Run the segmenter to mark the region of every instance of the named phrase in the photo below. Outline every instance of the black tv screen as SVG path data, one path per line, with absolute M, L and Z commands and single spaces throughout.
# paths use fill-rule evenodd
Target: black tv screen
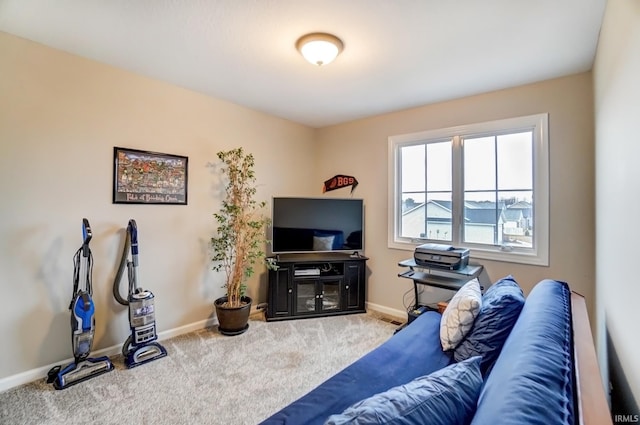
M 272 204 L 272 253 L 281 253 L 329 252 L 344 251 L 354 252 L 364 250 L 364 205 L 362 199 L 344 198 L 312 198 L 290 197 L 274 197 Z

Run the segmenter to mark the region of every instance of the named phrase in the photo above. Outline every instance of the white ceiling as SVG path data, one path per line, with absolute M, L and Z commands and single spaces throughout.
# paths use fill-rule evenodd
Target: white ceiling
M 364 117 L 587 71 L 592 67 L 606 0 L 167 0 L 0 0 L 0 30 L 59 49 L 314 127 L 322 127 Z M 316 67 L 305 61 L 295 49 L 296 39 L 309 32 L 331 32 L 343 40 L 345 49 L 334 62 L 324 67 Z

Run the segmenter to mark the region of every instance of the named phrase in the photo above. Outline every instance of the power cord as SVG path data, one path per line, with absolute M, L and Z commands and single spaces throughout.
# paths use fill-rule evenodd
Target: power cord
M 403 295 L 403 305 L 406 311 L 409 312 L 413 307 L 417 301 L 417 300 L 414 299 L 414 303 L 409 306 L 407 304 L 407 296 L 413 293 L 413 289 L 408 289 Z

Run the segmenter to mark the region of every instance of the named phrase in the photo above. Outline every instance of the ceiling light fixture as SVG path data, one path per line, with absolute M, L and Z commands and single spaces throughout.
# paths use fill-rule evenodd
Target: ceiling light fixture
M 340 39 L 333 35 L 325 33 L 312 33 L 303 36 L 298 39 L 296 43 L 296 47 L 300 52 L 304 58 L 312 64 L 320 66 L 328 64 L 333 61 L 342 50 L 344 45 Z

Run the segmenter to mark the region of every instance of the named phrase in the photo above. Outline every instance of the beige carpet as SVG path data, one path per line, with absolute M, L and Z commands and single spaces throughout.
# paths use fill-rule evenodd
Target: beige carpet
M 122 357 L 113 357 L 116 370 L 57 392 L 42 379 L 0 394 L 0 424 L 149 424 L 256 424 L 312 389 L 334 374 L 388 339 L 398 326 L 366 314 L 340 316 L 266 323 L 261 317 L 252 318 L 249 330 L 240 336 L 230 337 L 221 336 L 214 328 L 201 330 L 163 341 L 169 356 L 133 369 L 125 369 Z

